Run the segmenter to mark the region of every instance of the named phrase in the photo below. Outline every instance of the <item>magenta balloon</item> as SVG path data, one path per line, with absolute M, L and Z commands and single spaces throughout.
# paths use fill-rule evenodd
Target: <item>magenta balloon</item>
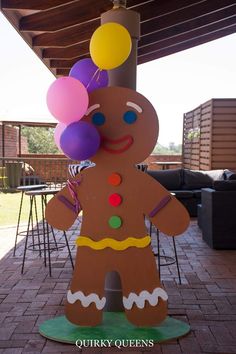
M 63 123 L 58 123 L 54 131 L 54 140 L 58 148 L 61 149 L 60 144 L 60 138 L 62 133 L 66 127 L 67 126 Z
M 63 123 L 67 125 L 82 118 L 86 112 L 88 107 L 88 93 L 84 86 L 80 81 L 75 79 L 72 77 L 62 77 L 53 82 L 49 89 L 47 93 L 47 102 L 48 108 L 52 115 L 58 120 Z
M 74 64 L 70 71 L 69 76 L 79 80 L 83 83 L 89 93 L 96 89 L 108 86 L 108 74 L 106 70 L 101 70 L 93 63 L 92 59 L 88 58 L 85 58 L 80 60 Z
M 66 127 L 61 136 L 60 141 L 60 145 L 65 155 L 74 160 L 84 160 L 88 159 L 94 155 L 95 155 L 100 146 L 100 136 L 96 128 L 90 123 L 81 121 L 70 124 Z

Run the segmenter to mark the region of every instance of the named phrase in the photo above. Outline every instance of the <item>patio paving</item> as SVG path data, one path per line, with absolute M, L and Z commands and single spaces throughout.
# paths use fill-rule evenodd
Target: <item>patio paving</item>
M 200 231 L 194 219 L 185 234 L 176 239 L 183 285 L 178 284 L 176 265 L 161 268 L 162 279 L 169 296 L 169 315 L 191 324 L 191 333 L 181 339 L 162 344 L 157 344 L 151 348 L 129 348 L 120 349 L 116 347 L 108 348 L 83 348 L 81 353 L 160 353 L 164 354 L 221 353 L 236 353 L 236 251 L 216 251 L 209 248 L 202 240 Z M 63 305 L 72 271 L 66 248 L 59 252 L 52 252 L 52 278 L 48 274 L 48 269 L 43 266 L 43 260 L 35 253 L 28 251 L 24 276 L 20 272 L 23 248 L 23 239 L 18 245 L 16 257 L 12 256 L 15 228 L 1 228 L 0 233 L 0 279 L 1 283 L 0 294 L 0 352 L 5 354 L 32 353 L 73 353 L 81 351 L 76 346 L 57 343 L 43 338 L 38 332 L 38 326 L 45 320 L 64 313 Z M 171 239 L 161 235 L 161 245 L 167 254 L 171 253 Z M 73 255 L 75 254 L 74 240 L 78 233 L 75 227 L 68 234 Z

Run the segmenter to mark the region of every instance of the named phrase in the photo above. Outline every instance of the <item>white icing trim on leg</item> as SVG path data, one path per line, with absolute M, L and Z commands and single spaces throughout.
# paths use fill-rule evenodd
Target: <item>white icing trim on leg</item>
M 106 298 L 102 296 L 101 300 L 98 295 L 94 293 L 92 293 L 86 296 L 82 291 L 78 291 L 74 293 L 70 292 L 72 291 L 70 289 L 67 294 L 67 300 L 70 304 L 74 304 L 77 300 L 80 300 L 83 307 L 88 307 L 91 303 L 95 303 L 96 307 L 98 310 L 102 310 L 104 307 L 106 302 Z
M 127 297 L 123 296 L 123 301 L 124 307 L 128 310 L 129 310 L 133 307 L 134 303 L 135 303 L 138 308 L 143 309 L 145 305 L 145 301 L 148 301 L 150 305 L 155 306 L 158 304 L 159 296 L 162 300 L 167 301 L 168 297 L 168 296 L 164 289 L 160 288 L 155 288 L 152 293 L 149 292 L 145 290 L 141 291 L 138 295 L 134 293 L 130 293 Z

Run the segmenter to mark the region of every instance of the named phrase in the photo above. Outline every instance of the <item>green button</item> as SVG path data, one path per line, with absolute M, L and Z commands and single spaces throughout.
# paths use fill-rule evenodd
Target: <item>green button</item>
M 122 219 L 118 216 L 112 216 L 111 218 L 110 216 L 109 222 L 109 226 L 112 228 L 116 229 L 121 227 L 122 223 Z

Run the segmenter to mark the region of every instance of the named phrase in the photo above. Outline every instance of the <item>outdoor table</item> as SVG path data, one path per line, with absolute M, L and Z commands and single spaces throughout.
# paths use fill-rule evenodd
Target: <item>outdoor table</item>
M 13 256 L 15 256 L 15 254 L 17 242 L 18 235 L 21 234 L 21 236 L 24 232 L 19 233 L 19 228 L 21 216 L 23 201 L 24 197 L 24 193 L 33 190 L 42 189 L 47 187 L 47 185 L 45 184 L 38 184 L 40 185 L 36 185 L 20 186 L 16 188 L 18 189 L 16 190 L 21 191 L 21 195 L 20 206 L 18 216 L 16 232 L 15 239 L 15 243 L 13 252 Z M 37 216 L 37 212 L 36 215 L 36 221 L 38 224 Z M 35 206 L 35 211 L 36 209 L 36 204 Z
M 44 255 L 44 265 L 47 266 L 47 262 L 46 258 L 48 253 L 49 274 L 51 277 L 51 257 L 50 253 L 54 250 L 58 250 L 66 245 L 68 250 L 69 257 L 73 268 L 74 268 L 73 260 L 69 246 L 68 240 L 65 231 L 63 231 L 65 243 L 59 242 L 59 244 L 56 240 L 53 228 L 54 227 L 50 226 L 54 241 L 54 246 L 52 247 L 49 237 L 50 235 L 49 226 L 45 218 L 45 210 L 47 203 L 47 196 L 54 195 L 61 190 L 56 188 L 54 189 L 47 189 L 33 190 L 25 192 L 25 196 L 26 195 L 30 197 L 30 208 L 29 217 L 26 236 L 24 251 L 21 272 L 23 274 L 27 248 L 30 249 L 39 251 L 40 257 L 42 251 Z M 33 228 L 32 231 L 32 245 L 27 246 L 28 242 L 28 238 L 30 235 L 30 229 L 29 231 L 31 221 L 33 216 L 33 203 L 36 207 L 35 213 L 37 211 L 36 196 L 41 196 L 42 220 L 42 233 L 40 232 L 39 227 L 37 222 L 37 231 L 38 243 L 34 243 L 34 239 Z M 40 241 L 40 235 L 43 235 L 43 242 Z
M 178 161 L 155 161 L 150 163 L 158 166 L 161 166 L 162 168 L 162 170 L 166 170 L 170 168 L 170 166 L 181 166 L 182 164 L 182 162 Z

